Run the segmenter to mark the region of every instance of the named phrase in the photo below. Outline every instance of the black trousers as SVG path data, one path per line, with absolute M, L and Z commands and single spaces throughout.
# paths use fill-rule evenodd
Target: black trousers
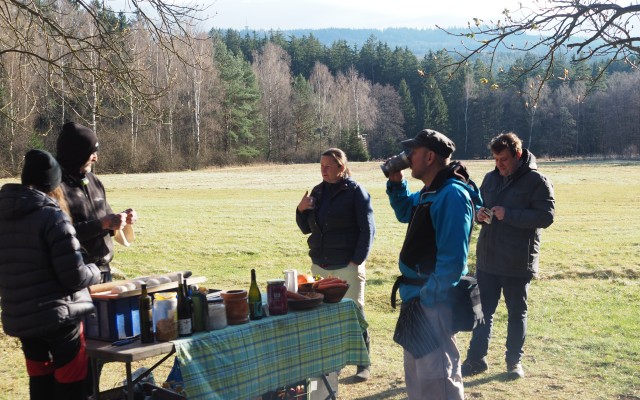
M 79 400 L 84 398 L 83 382 L 88 372 L 88 362 L 85 352 L 85 344 L 82 324 L 78 323 L 63 326 L 57 331 L 44 337 L 32 338 L 20 338 L 27 365 L 27 369 L 29 376 L 29 390 L 31 400 L 51 399 L 64 400 Z
M 485 322 L 474 329 L 467 355 L 467 359 L 478 360 L 487 355 L 493 327 L 493 318 L 501 296 L 504 295 L 505 302 L 508 313 L 507 333 L 505 359 L 506 363 L 510 365 L 520 362 L 523 354 L 523 349 L 527 332 L 528 291 L 531 278 L 518 278 L 489 274 L 478 270 L 476 276 L 479 288 Z

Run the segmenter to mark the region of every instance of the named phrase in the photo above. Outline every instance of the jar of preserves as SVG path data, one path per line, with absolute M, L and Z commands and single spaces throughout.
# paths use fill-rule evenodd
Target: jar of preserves
M 287 294 L 287 290 L 284 279 L 273 279 L 267 281 L 267 298 L 269 313 L 271 315 L 282 315 L 288 313 Z

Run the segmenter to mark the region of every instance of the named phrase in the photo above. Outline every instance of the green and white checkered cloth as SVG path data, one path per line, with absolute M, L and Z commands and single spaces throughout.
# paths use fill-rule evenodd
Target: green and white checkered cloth
M 197 334 L 187 339 L 182 339 L 174 341 L 179 361 L 185 389 L 189 400 L 204 399 L 223 400 L 248 399 L 304 379 L 339 370 L 346 365 L 369 365 L 370 361 L 362 334 L 367 325 L 361 312 L 351 299 L 343 299 L 340 303 L 323 304 L 311 310 L 291 311 L 286 315 L 268 317 L 241 325 L 232 326 L 219 330 Z

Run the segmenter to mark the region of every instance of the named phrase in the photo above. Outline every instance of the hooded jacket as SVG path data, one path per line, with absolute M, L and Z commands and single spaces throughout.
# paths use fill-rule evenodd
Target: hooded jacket
M 79 243 L 75 236 L 75 231 L 69 219 L 53 199 L 42 192 L 19 184 L 5 184 L 0 191 L 0 304 L 3 329 L 9 335 L 23 338 L 44 336 L 58 330 L 61 325 L 77 322 L 84 316 L 94 311 L 94 306 L 87 287 L 100 281 L 100 272 L 94 264 L 84 264 Z
M 471 180 L 465 167 L 457 162 L 453 162 L 437 174 L 431 185 L 413 193 L 408 192 L 407 181 L 387 183 L 387 193 L 392 207 L 398 220 L 409 224 L 403 247 L 400 254 L 399 267 L 402 276 L 411 280 L 424 280 L 423 285 L 401 283 L 399 289 L 403 303 L 418 296 L 423 304 L 430 307 L 440 304 L 451 304 L 453 300 L 453 289 L 467 272 L 467 260 L 470 237 L 476 208 L 482 204 L 480 193 Z
M 538 172 L 535 156 L 526 149 L 523 150 L 520 167 L 509 177 L 502 177 L 497 168 L 486 174 L 480 188 L 485 207 L 501 206 L 505 208 L 504 220 L 493 219 L 491 224 L 482 224 L 476 247 L 477 269 L 488 273 L 505 276 L 530 278 L 536 276 L 538 272 L 541 232 L 553 223 L 555 210 L 554 190 L 551 181 Z

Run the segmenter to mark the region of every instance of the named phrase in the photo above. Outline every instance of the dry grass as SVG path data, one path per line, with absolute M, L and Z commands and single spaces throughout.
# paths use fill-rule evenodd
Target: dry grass
M 495 336 L 490 349 L 491 370 L 487 373 L 465 381 L 467 399 L 616 399 L 621 400 L 640 399 L 640 323 L 636 315 L 640 305 L 640 236 L 636 221 L 640 220 L 640 163 L 631 161 L 582 162 L 542 161 L 539 169 L 554 181 L 557 201 L 556 221 L 543 235 L 540 279 L 532 283 L 529 331 L 524 362 L 527 378 L 517 382 L 505 381 L 503 358 L 506 324 L 505 311 L 502 304 L 497 312 Z M 304 192 L 319 181 L 319 167 L 315 165 L 261 165 L 256 166 L 146 175 L 110 175 L 101 177 L 109 191 L 108 196 L 114 210 L 135 207 L 140 215 L 134 246 L 128 248 L 118 247 L 114 265 L 130 276 L 185 269 L 207 277 L 208 286 L 220 288 L 249 287 L 249 269 L 257 268 L 259 282 L 282 274 L 282 269 L 293 268 L 308 272 L 307 246 L 294 221 L 294 209 Z M 340 399 L 405 399 L 401 349 L 391 339 L 397 315 L 388 305 L 391 285 L 397 272 L 396 261 L 406 227 L 395 220 L 384 193 L 385 181 L 376 163 L 353 163 L 352 173 L 372 194 L 378 233 L 368 264 L 367 312 L 372 338 L 372 380 L 358 384 L 351 379 L 356 367 L 345 367 L 340 379 Z M 27 399 L 27 379 L 21 352 L 16 340 L 0 335 L 0 399 Z M 124 377 L 122 365 L 108 364 L 104 371 L 103 388 L 110 387 Z M 491 161 L 469 161 L 468 165 L 477 184 L 492 166 Z M 458 341 L 462 354 L 468 345 L 469 334 L 459 334 Z M 167 376 L 168 366 L 155 373 L 158 381 Z M 475 263 L 473 249 L 469 261 L 472 270 Z M 419 182 L 411 181 L 412 189 L 419 189 Z

